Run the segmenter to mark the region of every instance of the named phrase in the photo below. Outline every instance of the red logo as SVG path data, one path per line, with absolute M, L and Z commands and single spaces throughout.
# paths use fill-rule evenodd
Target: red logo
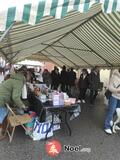
M 48 141 L 46 144 L 46 151 L 48 155 L 52 157 L 56 157 L 61 151 L 62 147 L 61 148 L 61 143 L 57 140 L 50 140 L 52 141 Z

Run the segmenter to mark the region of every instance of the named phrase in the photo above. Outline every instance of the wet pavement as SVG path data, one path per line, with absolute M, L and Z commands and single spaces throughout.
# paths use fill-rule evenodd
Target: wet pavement
M 70 137 L 65 126 L 63 126 L 61 130 L 55 132 L 53 137 L 47 140 L 55 139 L 59 140 L 61 142 L 62 146 L 62 150 L 60 154 L 56 157 L 54 158 L 49 157 L 46 153 L 45 148 L 46 141 L 45 140 L 39 141 L 34 141 L 24 134 L 24 132 L 21 128 L 17 128 L 15 134 L 14 138 L 11 144 L 9 142 L 7 137 L 4 141 L 0 141 L 0 160 L 120 160 L 120 131 L 117 132 L 117 134 L 109 135 L 105 134 L 103 130 L 103 126 L 105 115 L 107 108 L 104 104 L 102 98 L 98 98 L 95 106 L 93 107 L 89 106 L 89 104 L 85 104 L 81 105 L 82 111 L 80 117 L 79 117 L 72 121 L 70 121 L 71 129 L 72 127 L 72 136 Z M 80 146 L 80 150 L 77 152 L 69 152 L 65 151 L 64 146 L 65 145 L 76 146 Z

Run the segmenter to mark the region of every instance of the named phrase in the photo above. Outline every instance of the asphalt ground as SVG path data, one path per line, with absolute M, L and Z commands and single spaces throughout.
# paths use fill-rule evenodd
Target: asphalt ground
M 81 104 L 82 111 L 79 117 L 69 122 L 72 130 L 72 136 L 69 136 L 67 130 L 65 126 L 63 126 L 61 130 L 55 132 L 53 137 L 48 139 L 49 140 L 34 141 L 29 137 L 24 134 L 24 130 L 21 128 L 17 128 L 15 132 L 14 138 L 11 144 L 9 142 L 8 138 L 4 139 L 5 140 L 0 141 L 0 160 L 120 160 L 120 131 L 117 132 L 117 134 L 108 135 L 104 132 L 103 127 L 106 111 L 107 113 L 107 106 L 105 105 L 104 104 L 102 96 L 98 97 L 96 103 L 94 107 L 90 106 L 89 103 L 85 104 Z M 46 142 L 53 139 L 53 140 L 57 139 L 62 145 L 62 150 L 58 156 L 57 157 L 51 158 L 46 152 L 45 148 Z M 75 146 L 80 146 L 80 150 L 77 152 L 74 151 L 72 152 L 65 151 L 64 145 Z

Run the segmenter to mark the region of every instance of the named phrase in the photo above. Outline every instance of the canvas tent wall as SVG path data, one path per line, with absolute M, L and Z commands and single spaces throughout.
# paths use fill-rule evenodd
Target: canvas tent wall
M 6 29 L 4 36 L 2 31 L 1 33 L 2 37 L 1 36 L 0 49 L 0 54 L 4 56 L 7 60 L 13 63 L 26 58 L 32 59 L 52 61 L 60 66 L 65 65 L 69 67 L 81 67 L 97 65 L 103 66 L 112 67 L 120 66 L 120 54 L 119 50 L 120 32 L 120 1 L 116 0 L 48 0 L 34 0 L 34 4 L 32 0 L 25 0 L 26 4 L 22 4 L 18 6 L 12 4 L 13 0 L 9 0 L 11 1 L 10 8 L 4 9 L 5 13 L 1 12 L 2 7 L 0 10 L 0 30 Z M 25 23 L 33 24 L 36 23 L 36 25 L 32 26 Z M 61 19 L 56 19 L 54 18 L 63 18 Z M 21 21 L 26 22 L 26 23 L 19 22 Z

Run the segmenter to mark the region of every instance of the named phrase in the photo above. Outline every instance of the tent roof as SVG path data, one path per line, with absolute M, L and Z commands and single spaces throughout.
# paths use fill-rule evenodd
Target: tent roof
M 7 35 L 0 44 L 0 54 L 5 57 L 9 61 L 14 63 L 26 58 L 46 61 L 51 61 L 60 66 L 65 65 L 69 67 L 83 67 L 96 65 L 103 66 L 107 66 L 111 67 L 120 66 L 120 49 L 119 45 L 120 39 L 120 12 L 115 12 L 110 14 L 106 14 L 101 11 L 101 4 L 95 4 L 87 13 L 83 14 L 76 11 L 72 11 L 66 16 L 62 19 L 55 19 L 49 16 L 42 18 L 41 22 L 33 26 L 32 26 L 18 22 L 15 23 L 12 28 Z

